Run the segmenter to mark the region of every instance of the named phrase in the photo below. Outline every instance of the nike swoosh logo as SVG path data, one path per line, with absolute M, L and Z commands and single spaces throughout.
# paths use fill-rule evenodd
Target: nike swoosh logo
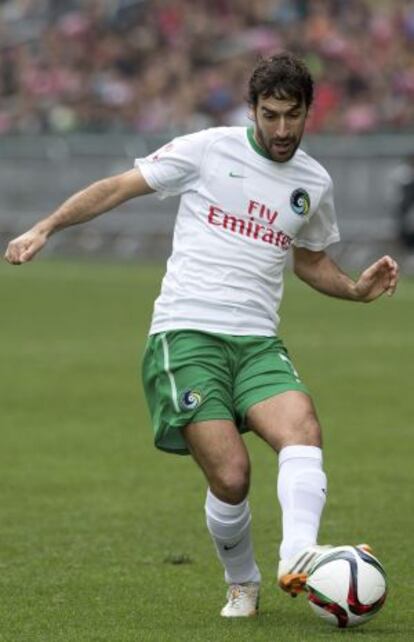
M 230 545 L 223 545 L 224 550 L 228 551 L 233 549 L 239 545 L 242 540 L 240 540 L 234 544 Z
M 229 172 L 229 176 L 233 178 L 245 178 L 245 176 L 243 175 L 238 174 L 233 172 Z

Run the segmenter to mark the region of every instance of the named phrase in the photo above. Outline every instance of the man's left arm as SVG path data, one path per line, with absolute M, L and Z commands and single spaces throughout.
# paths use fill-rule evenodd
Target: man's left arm
M 389 256 L 384 256 L 363 271 L 355 281 L 344 273 L 332 259 L 323 251 L 311 251 L 302 247 L 293 248 L 294 256 L 294 272 L 302 280 L 315 289 L 329 296 L 355 301 L 364 302 L 373 301 L 385 293 L 389 296 L 393 295 L 397 286 L 399 270 L 397 262 Z

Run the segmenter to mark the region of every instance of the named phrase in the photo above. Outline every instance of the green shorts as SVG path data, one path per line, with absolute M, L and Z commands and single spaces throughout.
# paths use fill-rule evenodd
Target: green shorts
M 207 333 L 189 330 L 177 330 L 152 335 L 148 339 L 143 361 L 142 371 L 144 388 L 153 423 L 155 445 L 162 450 L 179 454 L 189 454 L 180 430 L 189 423 L 216 419 L 233 420 L 241 433 L 249 430 L 244 421 L 249 408 L 260 401 L 288 390 L 298 390 L 309 394 L 293 365 L 281 340 L 275 337 L 239 336 Z

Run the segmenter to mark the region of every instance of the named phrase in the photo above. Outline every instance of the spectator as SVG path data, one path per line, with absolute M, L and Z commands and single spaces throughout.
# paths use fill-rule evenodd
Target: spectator
M 289 49 L 304 56 L 318 81 L 318 91 L 309 124 L 309 131 L 355 133 L 413 128 L 414 119 L 414 0 L 288 0 L 177 0 L 4 0 L 0 4 L 0 96 L 0 133 L 86 130 L 97 131 L 173 132 L 213 125 L 244 123 L 248 116 L 243 94 L 246 69 L 258 55 L 281 49 Z
M 396 218 L 398 226 L 399 237 L 404 247 L 410 250 L 414 250 L 414 154 L 406 159 L 406 161 L 399 166 L 393 178 L 395 183 L 396 191 Z

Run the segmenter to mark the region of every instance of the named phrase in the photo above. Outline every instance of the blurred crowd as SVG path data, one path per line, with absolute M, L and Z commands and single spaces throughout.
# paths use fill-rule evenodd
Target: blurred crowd
M 106 131 L 160 133 L 192 130 L 223 124 L 243 124 L 247 122 L 246 83 L 252 66 L 260 56 L 286 49 L 296 52 L 306 60 L 316 80 L 315 103 L 309 121 L 309 131 L 357 133 L 414 129 L 414 0 L 4 0 L 0 0 L 0 134 L 85 131 L 102 132 Z

